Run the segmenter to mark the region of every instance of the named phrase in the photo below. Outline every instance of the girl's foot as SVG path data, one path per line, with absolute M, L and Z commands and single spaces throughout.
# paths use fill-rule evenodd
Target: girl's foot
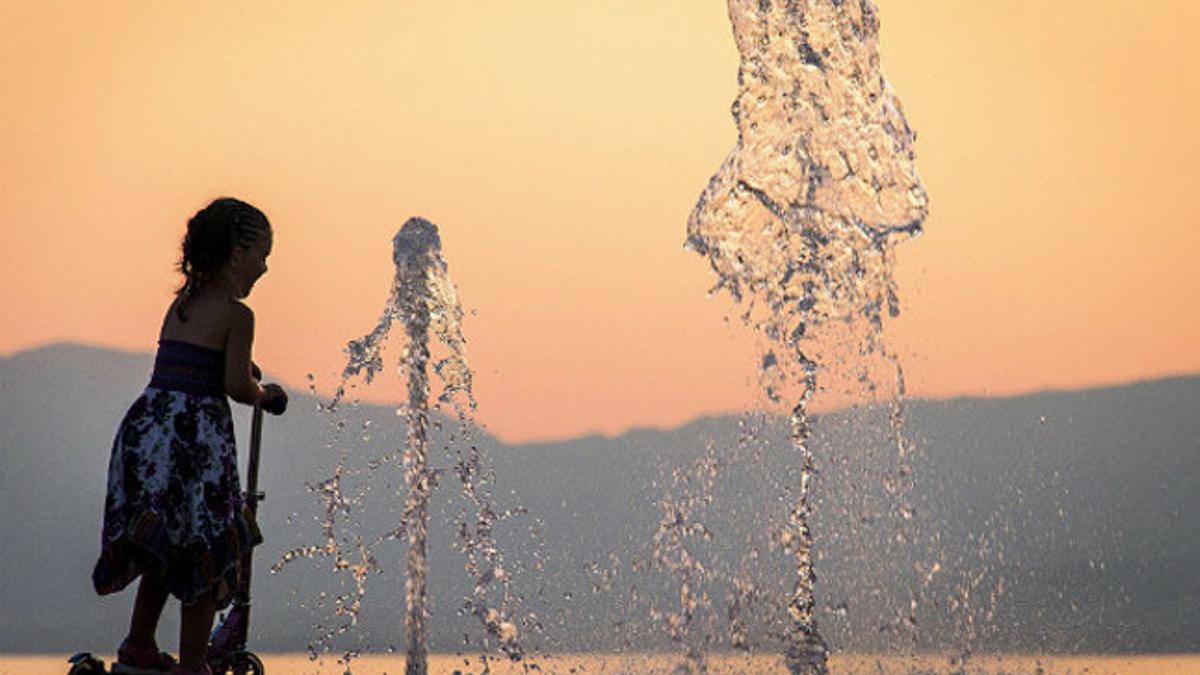
M 117 654 L 117 663 L 113 664 L 112 673 L 119 675 L 159 675 L 170 672 L 177 665 L 175 659 L 169 654 L 159 651 L 156 646 L 145 648 L 132 644 L 127 638 L 119 648 Z

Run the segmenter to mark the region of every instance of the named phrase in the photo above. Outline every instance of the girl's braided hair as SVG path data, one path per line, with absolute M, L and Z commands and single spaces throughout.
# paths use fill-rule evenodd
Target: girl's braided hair
M 187 321 L 185 305 L 207 284 L 212 282 L 216 275 L 230 259 L 235 247 L 248 248 L 260 237 L 271 233 L 271 226 L 265 215 L 256 207 L 235 198 L 225 197 L 215 200 L 199 211 L 188 221 L 186 234 L 182 243 L 182 254 L 177 267 L 186 279 L 177 292 L 181 299 L 177 306 L 177 314 L 181 321 Z

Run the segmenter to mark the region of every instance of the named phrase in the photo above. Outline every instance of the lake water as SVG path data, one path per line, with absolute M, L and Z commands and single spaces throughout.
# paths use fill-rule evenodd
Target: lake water
M 1081 656 L 982 655 L 973 657 L 965 672 L 992 675 L 1042 674 L 1067 675 L 1193 675 L 1200 672 L 1200 654 L 1177 655 Z M 535 661 L 545 675 L 576 673 L 598 674 L 671 673 L 681 659 L 676 655 L 644 654 L 631 655 L 611 654 L 583 654 L 565 655 Z M 832 673 L 858 674 L 901 673 L 952 673 L 958 670 L 946 656 L 927 656 L 916 658 L 882 657 L 867 655 L 834 655 L 829 662 Z M 266 671 L 272 675 L 294 675 L 343 674 L 345 669 L 333 659 L 314 662 L 302 654 L 262 654 Z M 67 673 L 66 655 L 0 655 L 0 675 L 49 675 Z M 709 673 L 787 673 L 781 656 L 755 656 L 751 661 L 740 655 L 732 656 L 713 654 L 708 659 Z M 400 674 L 404 672 L 403 656 L 362 656 L 352 662 L 352 672 L 358 675 Z M 431 655 L 429 661 L 430 675 L 450 675 L 457 670 L 464 675 L 481 673 L 479 660 L 447 655 Z M 500 675 L 522 673 L 520 666 L 501 660 L 491 662 L 491 672 Z M 112 655 L 101 655 L 110 664 Z

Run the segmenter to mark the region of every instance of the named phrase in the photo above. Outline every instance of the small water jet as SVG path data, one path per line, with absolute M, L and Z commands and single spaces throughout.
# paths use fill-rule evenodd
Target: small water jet
M 877 13 L 870 0 L 728 0 L 729 14 L 740 57 L 737 96 L 732 106 L 739 141 L 702 193 L 689 219 L 686 246 L 707 258 L 718 279 L 713 292 L 723 289 L 745 307 L 740 318 L 766 339 L 758 368 L 764 393 L 772 403 L 790 407 L 791 442 L 802 468 L 792 508 L 778 541 L 794 557 L 795 579 L 788 605 L 789 624 L 786 662 L 791 673 L 827 673 L 828 647 L 819 632 L 814 614 L 812 540 L 809 497 L 814 470 L 809 405 L 818 390 L 818 375 L 833 353 L 828 343 L 838 331 L 850 332 L 859 357 L 880 356 L 896 366 L 896 403 L 892 423 L 900 453 L 904 452 L 900 410 L 904 378 L 897 359 L 884 347 L 882 333 L 884 315 L 895 316 L 900 312 L 891 267 L 896 240 L 919 233 L 927 211 L 927 197 L 916 172 L 912 147 L 915 137 L 879 67 Z
M 381 570 L 373 550 L 386 541 L 406 539 L 405 612 L 404 623 L 406 674 L 425 675 L 428 670 L 427 544 L 430 499 L 442 471 L 429 466 L 431 336 L 446 354 L 431 364 L 443 387 L 434 407 L 450 404 L 463 433 L 450 441 L 458 447 L 452 468 L 460 483 L 463 497 L 476 513 L 461 513 L 458 529 L 460 549 L 467 557 L 466 569 L 473 576 L 471 593 L 466 600 L 467 611 L 479 620 L 486 634 L 485 647 L 492 639 L 510 660 L 523 658 L 517 629 L 502 606 L 490 606 L 487 589 L 497 582 L 507 587 L 507 577 L 491 535 L 495 523 L 516 513 L 495 507 L 485 486 L 491 475 L 470 432 L 475 403 L 462 328 L 463 312 L 443 258 L 437 226 L 422 218 L 410 218 L 393 238 L 394 280 L 385 306 L 373 331 L 346 344 L 347 361 L 338 388 L 324 409 L 335 414 L 360 376 L 368 385 L 383 368 L 382 350 L 395 323 L 403 326 L 404 342 L 398 368 L 405 381 L 408 400 L 395 411 L 405 422 L 403 454 L 405 501 L 398 526 L 368 541 L 353 533 L 359 561 L 353 563 L 333 529 L 338 513 L 348 513 L 354 498 L 343 494 L 343 478 L 348 472 L 348 450 L 342 449 L 333 477 L 312 488 L 325 502 L 324 545 L 299 547 L 285 554 L 272 571 L 297 558 L 333 556 L 335 570 L 349 570 L 354 574 L 355 588 L 352 595 L 336 598 L 336 614 L 348 617 L 345 623 L 326 632 L 321 641 L 326 642 L 356 623 L 366 594 L 364 578 L 368 572 Z M 366 463 L 367 473 L 390 464 L 396 453 L 390 453 Z M 339 434 L 345 425 L 340 419 L 334 425 Z M 347 665 L 353 653 L 344 655 Z

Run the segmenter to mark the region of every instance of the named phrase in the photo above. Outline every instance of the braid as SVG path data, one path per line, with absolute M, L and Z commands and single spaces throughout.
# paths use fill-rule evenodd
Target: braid
M 182 254 L 177 266 L 186 279 L 177 292 L 181 299 L 177 306 L 177 314 L 182 322 L 187 320 L 185 306 L 189 300 L 195 297 L 204 285 L 211 281 L 230 259 L 235 247 L 244 248 L 251 246 L 259 237 L 270 234 L 271 226 L 265 215 L 257 208 L 243 201 L 233 198 L 226 197 L 215 200 L 196 213 L 187 223 L 187 231 L 182 243 Z

